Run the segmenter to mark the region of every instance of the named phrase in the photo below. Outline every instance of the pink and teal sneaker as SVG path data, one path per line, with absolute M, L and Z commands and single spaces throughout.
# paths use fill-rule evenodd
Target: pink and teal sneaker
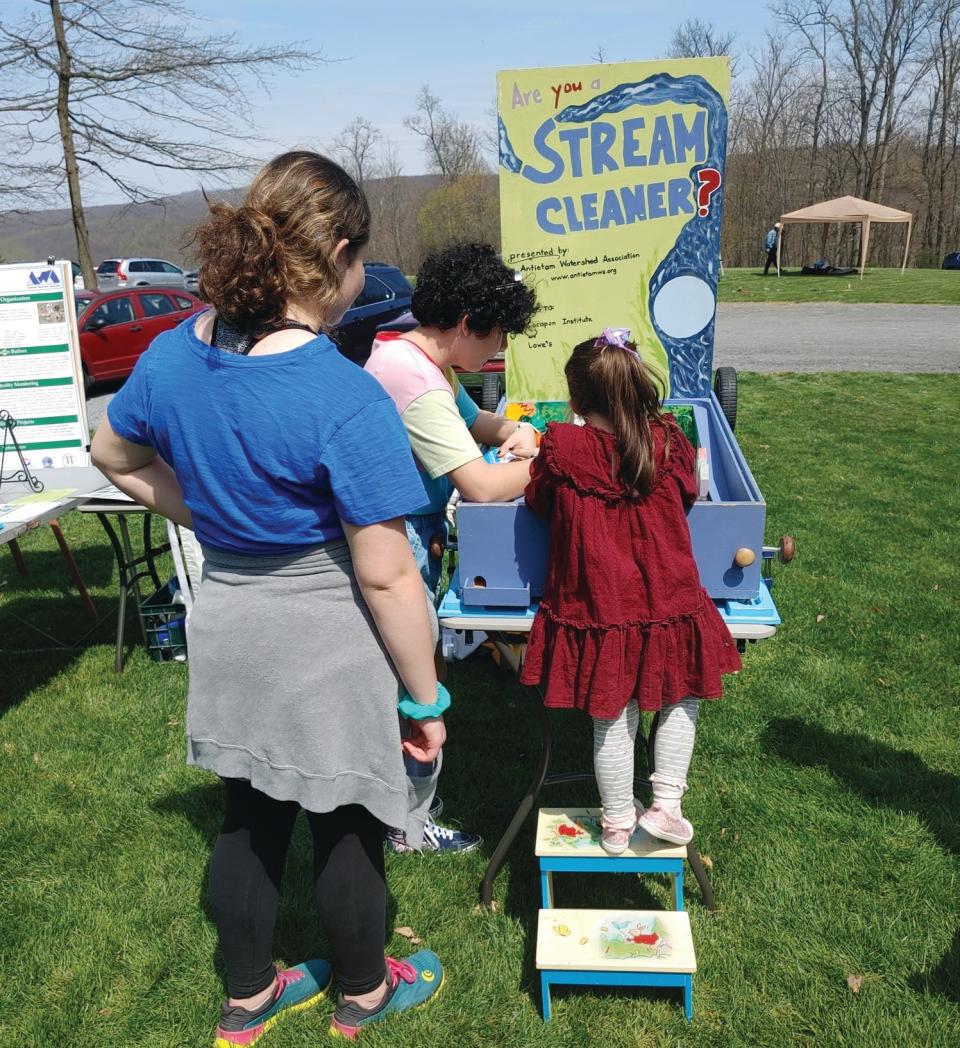
M 277 969 L 277 984 L 274 998 L 260 1009 L 252 1011 L 223 1002 L 214 1048 L 247 1048 L 252 1045 L 284 1015 L 310 1007 L 325 997 L 332 979 L 331 967 L 327 961 L 318 959 L 305 962 L 290 969 Z
M 429 1002 L 438 992 L 443 984 L 444 976 L 442 965 L 436 953 L 423 949 L 402 961 L 386 957 L 388 990 L 384 1000 L 376 1009 L 364 1009 L 352 1002 L 347 1002 L 339 995 L 330 1028 L 331 1034 L 352 1040 L 357 1038 L 363 1027 L 379 1021 L 392 1014 L 419 1007 Z

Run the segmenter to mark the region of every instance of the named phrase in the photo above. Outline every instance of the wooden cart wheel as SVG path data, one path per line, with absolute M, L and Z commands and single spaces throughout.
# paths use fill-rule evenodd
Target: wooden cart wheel
M 781 563 L 788 563 L 794 558 L 796 551 L 796 543 L 792 536 L 786 535 L 781 538 L 778 548 L 779 548 L 778 558 Z

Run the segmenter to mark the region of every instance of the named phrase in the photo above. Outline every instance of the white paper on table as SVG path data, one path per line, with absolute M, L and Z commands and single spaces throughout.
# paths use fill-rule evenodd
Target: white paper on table
M 0 505 L 0 521 L 6 525 L 25 523 L 39 518 L 49 512 L 54 512 L 61 507 L 62 503 L 58 501 L 49 502 L 35 502 L 19 505 Z

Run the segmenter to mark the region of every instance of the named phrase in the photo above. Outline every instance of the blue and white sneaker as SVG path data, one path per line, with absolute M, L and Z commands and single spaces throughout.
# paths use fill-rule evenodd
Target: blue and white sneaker
M 479 847 L 483 839 L 480 835 L 469 833 L 440 825 L 431 819 L 428 819 L 424 832 L 423 850 L 460 853 L 468 853 Z
M 419 852 L 443 852 L 464 854 L 473 851 L 481 844 L 483 839 L 480 835 L 470 833 L 439 825 L 431 816 L 425 825 L 423 843 Z M 387 832 L 386 840 L 388 849 L 396 853 L 406 853 L 419 851 L 406 843 L 405 833 L 392 829 Z
M 386 843 L 389 850 L 398 853 L 415 850 L 406 846 L 406 839 L 404 831 L 398 828 L 388 827 L 386 833 Z M 428 811 L 428 820 L 435 821 L 443 811 L 444 805 L 443 800 L 436 795 Z

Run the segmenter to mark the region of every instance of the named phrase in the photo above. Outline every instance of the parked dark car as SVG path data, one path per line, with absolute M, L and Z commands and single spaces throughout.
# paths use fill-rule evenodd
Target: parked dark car
M 377 328 L 408 311 L 412 300 L 412 289 L 406 278 L 397 267 L 377 262 L 365 263 L 366 278 L 364 288 L 351 308 L 344 316 L 334 336 L 342 354 L 361 366 L 367 362 Z
M 80 291 L 75 293 L 85 391 L 89 392 L 94 382 L 129 376 L 139 357 L 157 334 L 175 326 L 187 317 L 205 308 L 205 303 L 189 292 L 177 289 L 133 288 L 123 291 L 102 292 Z
M 947 254 L 943 261 L 942 266 L 943 269 L 952 270 L 960 270 L 960 251 Z

